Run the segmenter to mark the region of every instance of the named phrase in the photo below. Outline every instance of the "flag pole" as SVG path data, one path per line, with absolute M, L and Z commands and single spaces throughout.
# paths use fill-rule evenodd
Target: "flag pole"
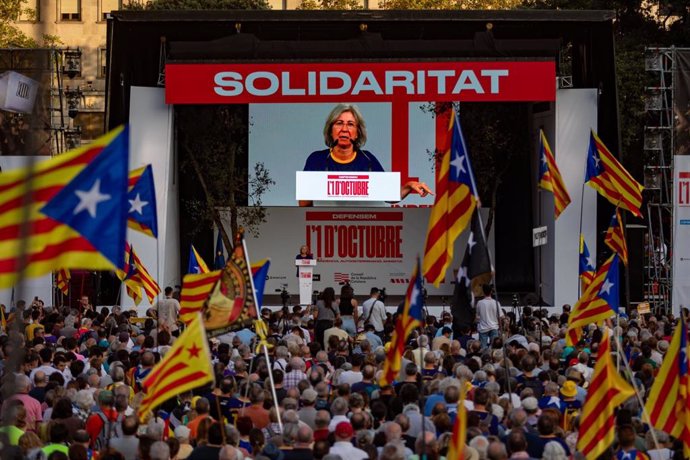
M 643 401 L 632 370 L 630 364 L 622 350 L 619 338 L 616 334 L 612 334 L 616 343 L 616 354 L 618 359 L 622 359 L 625 367 L 630 377 L 629 379 L 635 391 L 636 397 L 641 407 L 642 415 L 645 422 L 649 426 L 655 447 L 655 449 L 660 449 L 659 442 L 655 432 L 655 428 L 652 424 L 651 419 Z
M 268 369 L 268 373 L 271 385 L 271 390 L 276 411 L 277 420 L 282 433 L 283 427 L 274 383 L 273 372 L 266 342 L 263 342 L 262 346 Z M 240 227 L 239 234 L 239 238 L 242 245 L 246 266 L 248 270 L 251 271 L 251 266 L 244 236 L 244 229 Z M 250 272 L 249 274 L 250 285 L 255 304 L 255 308 L 257 311 L 259 307 L 256 303 L 257 297 L 253 277 Z

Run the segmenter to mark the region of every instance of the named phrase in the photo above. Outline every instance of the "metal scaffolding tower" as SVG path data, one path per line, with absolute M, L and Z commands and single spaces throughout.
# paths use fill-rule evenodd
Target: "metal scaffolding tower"
M 676 66 L 676 48 L 647 48 L 645 52 L 645 69 L 654 83 L 646 88 L 645 108 L 646 112 L 646 122 L 644 136 L 645 170 L 644 175 L 645 196 L 647 204 L 647 229 L 645 237 L 645 300 L 650 303 L 653 311 L 669 312 L 671 307 L 672 277 L 672 263 L 669 248 L 672 248 L 673 176 L 674 132 L 674 73 Z

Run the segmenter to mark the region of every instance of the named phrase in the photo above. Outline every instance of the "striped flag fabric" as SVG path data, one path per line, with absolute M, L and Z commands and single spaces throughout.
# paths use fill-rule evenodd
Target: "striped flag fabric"
M 66 297 L 69 293 L 69 282 L 71 278 L 71 274 L 69 269 L 63 269 L 59 269 L 56 273 L 56 286 Z
M 641 217 L 642 192 L 643 188 L 618 161 L 593 130 L 591 132 L 586 171 L 585 182 L 615 206 L 626 209 L 636 216 Z
M 190 245 L 190 251 L 189 260 L 187 273 L 207 273 L 210 271 L 208 267 L 193 245 Z
M 628 256 L 627 245 L 619 209 L 617 208 L 612 218 L 608 229 L 607 230 L 604 241 L 606 245 L 619 255 L 622 262 L 627 266 L 628 262 Z
M 127 295 L 134 300 L 135 305 L 139 305 L 143 298 L 142 293 L 141 295 L 142 282 L 138 274 L 138 270 L 134 261 L 133 248 L 129 243 L 126 243 L 125 252 L 125 263 L 124 268 L 116 271 L 117 276 L 125 285 Z
M 444 280 L 447 269 L 453 258 L 455 240 L 469 224 L 473 212 L 479 200 L 469 156 L 457 114 L 453 111 L 449 115 L 437 114 L 437 151 L 441 154 L 436 163 L 436 197 L 431 212 L 428 225 L 423 262 L 423 276 L 437 287 Z M 446 128 L 440 128 L 447 119 Z
M 263 259 L 259 261 L 251 264 L 251 269 L 256 297 L 257 309 L 260 309 L 263 304 L 263 296 L 270 266 L 271 260 L 269 259 Z
M 201 312 L 213 288 L 220 278 L 221 274 L 221 270 L 218 270 L 206 273 L 188 274 L 184 276 L 182 288 L 180 296 L 180 305 L 181 307 L 179 316 L 181 321 L 188 324 L 195 319 L 197 314 Z
M 183 392 L 199 387 L 214 381 L 214 375 L 211 355 L 205 330 L 202 323 L 201 315 L 197 314 L 160 362 L 156 365 L 142 382 L 145 394 L 138 410 L 138 414 L 141 420 L 159 405 Z
M 650 390 L 645 408 L 654 427 L 665 432 L 682 441 L 686 458 L 690 457 L 690 405 L 690 379 L 688 375 L 688 329 L 682 317 L 676 329 L 667 353 L 659 371 Z
M 617 371 L 611 355 L 610 338 L 608 332 L 605 328 L 602 339 L 599 345 L 599 353 L 581 415 L 577 448 L 585 456 L 586 460 L 595 460 L 607 450 L 614 440 L 615 416 L 616 408 L 635 395 L 635 390 Z
M 128 226 L 133 229 L 153 237 L 157 238 L 158 234 L 157 230 L 157 215 L 155 189 L 153 177 L 152 165 L 148 165 L 130 172 L 128 182 L 128 200 L 129 204 L 128 219 Z
M 587 246 L 583 234 L 580 234 L 579 261 L 579 275 L 583 288 L 584 292 L 594 279 L 596 272 L 595 263 L 593 257 L 591 257 Z
M 543 130 L 540 129 L 540 167 L 539 188 L 552 192 L 554 198 L 555 214 L 556 220 L 570 203 L 571 199 L 568 193 L 555 160 L 555 157 L 549 145 Z
M 119 127 L 91 143 L 26 168 L 1 172 L 0 177 L 0 289 L 13 287 L 20 278 L 38 277 L 63 268 L 79 268 L 93 270 L 113 270 L 123 264 L 127 216 L 127 182 L 129 154 L 128 129 Z
M 465 460 L 464 452 L 466 443 L 467 429 L 467 411 L 464 403 L 466 398 L 467 388 L 466 382 L 463 379 L 460 383 L 460 390 L 461 394 L 458 402 L 456 419 L 454 425 L 447 452 L 446 458 L 450 459 Z
M 349 273 L 345 273 L 335 272 L 334 275 L 334 282 L 339 283 L 345 283 L 350 281 L 350 275 Z
M 419 258 L 417 258 L 416 266 L 407 289 L 402 313 L 398 318 L 384 364 L 383 371 L 380 381 L 380 386 L 388 385 L 392 383 L 400 372 L 403 354 L 406 341 L 412 331 L 422 325 L 423 319 L 422 311 L 423 303 L 423 291 L 420 262 Z
M 132 246 L 127 242 L 125 246 L 126 257 L 125 255 L 126 263 L 123 268 L 117 271 L 118 277 L 125 283 L 128 295 L 134 300 L 137 305 L 142 300 L 141 291 L 142 288 L 150 303 L 153 304 L 154 300 L 161 291 L 160 287 L 150 274 L 143 264 Z
M 599 269 L 594 279 L 575 305 L 569 317 L 566 335 L 566 345 L 575 346 L 579 341 L 582 335 L 582 329 L 592 323 L 599 323 L 618 312 L 619 304 L 619 257 L 614 253 Z

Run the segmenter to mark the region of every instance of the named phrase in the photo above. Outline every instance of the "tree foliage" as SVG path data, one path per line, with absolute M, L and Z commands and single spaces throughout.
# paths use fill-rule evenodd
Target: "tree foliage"
M 0 0 L 0 48 L 34 48 L 39 45 L 36 41 L 29 37 L 16 27 L 14 23 L 24 12 L 24 17 L 35 17 L 35 11 L 26 7 L 27 0 Z

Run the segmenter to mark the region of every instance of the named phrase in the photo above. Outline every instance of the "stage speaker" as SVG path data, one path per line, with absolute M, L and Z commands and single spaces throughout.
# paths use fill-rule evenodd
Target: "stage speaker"
M 38 82 L 19 73 L 13 71 L 9 71 L 0 75 L 0 109 L 12 112 L 27 114 L 32 113 L 39 86 Z

